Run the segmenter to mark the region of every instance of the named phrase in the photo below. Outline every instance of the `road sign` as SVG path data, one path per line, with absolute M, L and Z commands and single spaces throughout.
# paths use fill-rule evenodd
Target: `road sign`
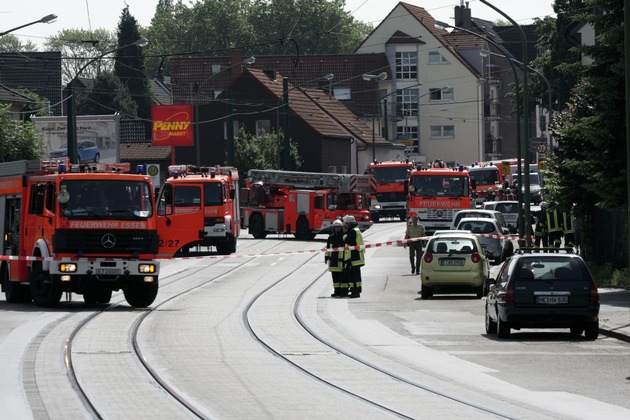
M 504 175 L 510 175 L 511 171 L 510 166 L 510 162 L 505 162 L 505 161 L 501 163 L 501 174 Z
M 546 153 L 547 151 L 547 144 L 545 143 L 539 143 L 536 145 L 536 149 L 537 153 Z
M 160 185 L 160 168 L 159 164 L 147 164 L 147 173 L 150 177 L 152 183 L 154 187 L 159 187 Z

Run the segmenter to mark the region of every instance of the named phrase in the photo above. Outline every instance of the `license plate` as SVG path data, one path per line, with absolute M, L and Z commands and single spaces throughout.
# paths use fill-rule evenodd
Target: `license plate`
M 536 302 L 538 303 L 545 304 L 567 304 L 568 302 L 568 296 L 537 296 L 536 298 Z
M 116 268 L 96 268 L 95 272 L 96 272 L 97 275 L 120 275 L 120 269 Z
M 464 266 L 464 259 L 440 259 L 440 266 Z

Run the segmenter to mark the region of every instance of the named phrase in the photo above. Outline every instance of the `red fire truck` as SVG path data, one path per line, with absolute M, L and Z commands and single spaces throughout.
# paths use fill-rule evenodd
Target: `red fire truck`
M 481 163 L 477 166 L 468 168 L 471 179 L 475 181 L 474 195 L 477 204 L 479 205 L 483 203 L 487 197 L 489 188 L 492 188 L 499 200 L 504 199 L 499 192 L 499 187 L 502 187 L 502 177 L 500 173 L 499 167 L 491 162 L 488 163 Z
M 4 223 L 0 223 L 0 243 L 4 252 L 0 262 L 0 279 L 7 301 L 13 303 L 34 301 L 39 306 L 52 307 L 58 304 L 64 292 L 81 293 L 86 304 L 109 303 L 113 291 L 122 290 L 127 301 L 132 307 L 145 307 L 153 303 L 158 291 L 159 263 L 154 259 L 158 250 L 157 218 L 154 209 L 153 190 L 150 179 L 146 174 L 129 174 L 129 164 L 101 164 L 81 165 L 69 171 L 70 165 L 66 159 L 58 162 L 38 161 L 20 161 L 0 163 L 0 210 Z
M 416 213 L 420 223 L 424 225 L 428 233 L 440 229 L 448 229 L 455 214 L 461 209 L 475 208 L 475 203 L 471 193 L 474 185 L 467 170 L 460 168 L 451 169 L 447 168 L 436 168 L 426 169 L 418 168 L 413 170 L 409 179 L 408 189 L 409 193 L 407 205 L 409 213 Z
M 249 170 L 246 188 L 241 191 L 241 201 L 245 204 L 242 210 L 244 227 L 257 239 L 265 238 L 268 233 L 279 233 L 294 234 L 296 238 L 304 240 L 312 239 L 319 233 L 330 233 L 333 221 L 346 215 L 354 215 L 361 231 L 368 229 L 373 223 L 370 215 L 368 201 L 369 195 L 375 191 L 375 181 L 371 175 L 357 175 L 266 170 Z
M 371 195 L 370 211 L 373 221 L 377 223 L 381 217 L 397 217 L 404 221 L 406 217 L 406 202 L 407 198 L 406 181 L 410 173 L 413 169 L 413 163 L 408 161 L 396 161 L 376 162 L 368 164 L 368 174 L 373 175 L 376 180 L 376 193 Z
M 214 246 L 219 254 L 227 255 L 235 252 L 240 229 L 239 200 L 237 194 L 239 178 L 238 169 L 231 167 L 198 167 L 191 165 L 170 165 L 169 170 L 170 176 L 162 187 L 158 204 L 158 226 L 160 234 L 159 257 L 171 257 L 180 252 L 187 253 L 192 246 Z

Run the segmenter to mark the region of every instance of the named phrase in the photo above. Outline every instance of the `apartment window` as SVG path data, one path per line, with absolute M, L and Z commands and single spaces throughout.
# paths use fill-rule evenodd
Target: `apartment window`
M 435 139 L 444 138 L 455 138 L 455 130 L 453 125 L 446 125 L 442 126 L 436 125 L 432 125 L 430 128 L 431 138 L 437 138 Z
M 401 110 L 403 116 L 418 116 L 418 88 L 413 88 L 411 89 L 403 89 L 398 92 L 397 97 L 397 103 L 400 104 Z
M 432 88 L 428 91 L 430 92 L 429 97 L 430 101 L 450 101 L 454 100 L 454 93 L 452 88 L 445 89 L 443 88 Z
M 436 51 L 430 51 L 428 56 L 429 60 L 429 64 L 447 64 L 450 62 L 444 58 L 440 52 Z
M 419 154 L 418 140 L 418 126 L 397 126 L 396 130 L 397 138 L 402 139 L 397 141 L 406 144 L 405 153 L 408 154 Z
M 270 120 L 256 120 L 256 134 L 257 136 L 261 136 L 265 134 L 270 134 L 271 132 L 271 125 Z
M 340 100 L 338 101 L 350 100 L 352 99 L 351 92 L 350 88 L 344 88 L 334 87 L 333 90 L 335 99 Z
M 417 54 L 414 50 L 414 52 L 396 52 L 396 78 L 400 80 L 408 79 L 412 79 L 417 80 Z

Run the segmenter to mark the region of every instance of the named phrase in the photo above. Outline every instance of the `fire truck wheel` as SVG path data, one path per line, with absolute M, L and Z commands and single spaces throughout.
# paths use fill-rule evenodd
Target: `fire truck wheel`
M 149 283 L 140 282 L 136 283 L 131 283 L 124 288 L 123 291 L 126 301 L 133 307 L 138 308 L 142 308 L 147 307 L 153 303 L 157 295 L 158 289 L 158 281 L 157 277 L 153 282 Z
M 61 299 L 63 291 L 51 276 L 49 272 L 42 269 L 40 264 L 39 266 L 34 266 L 33 269 L 30 280 L 30 288 L 33 299 L 38 306 L 43 307 L 53 307 L 57 305 Z
M 233 235 L 229 234 L 228 235 L 227 239 L 225 242 L 217 243 L 216 246 L 217 253 L 221 255 L 228 255 L 233 253 L 236 252 L 236 239 Z
M 314 238 L 309 228 L 308 221 L 304 217 L 300 217 L 297 222 L 296 226 L 295 237 L 300 240 L 309 240 Z
M 17 282 L 13 282 L 9 281 L 7 273 L 3 273 L 3 287 L 5 294 L 6 301 L 9 303 L 30 303 L 32 300 L 29 288 L 22 286 Z
M 267 234 L 264 229 L 264 222 L 262 217 L 260 214 L 256 214 L 251 217 L 249 225 L 249 233 L 256 239 L 264 239 Z
M 372 213 L 371 216 L 372 221 L 375 223 L 379 222 L 380 218 L 380 216 L 376 213 Z

